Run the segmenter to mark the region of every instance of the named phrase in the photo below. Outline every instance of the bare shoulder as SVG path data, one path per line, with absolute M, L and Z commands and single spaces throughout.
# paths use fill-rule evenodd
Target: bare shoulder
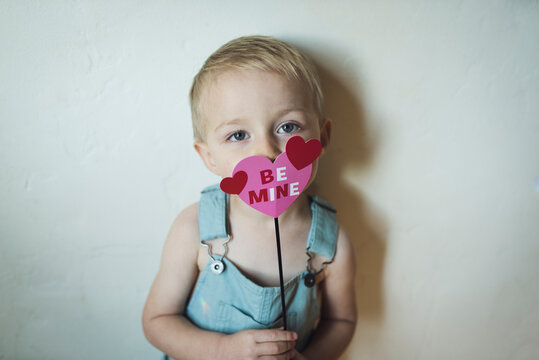
M 177 215 L 170 228 L 163 250 L 162 262 L 169 258 L 176 259 L 177 261 L 177 256 L 183 255 L 184 261 L 186 256 L 193 256 L 192 260 L 196 262 L 196 255 L 198 251 L 199 245 L 198 212 L 198 202 L 188 206 Z
M 335 257 L 334 262 L 336 266 L 333 268 L 341 268 L 341 270 L 346 267 L 346 270 L 351 270 L 353 274 L 355 267 L 355 255 L 353 243 L 347 232 L 340 224 L 337 237 Z
M 184 209 L 178 214 L 173 222 L 169 233 L 169 237 L 174 237 L 178 235 L 183 238 L 188 237 L 193 237 L 198 238 L 199 231 L 198 228 L 198 209 L 199 203 L 197 202 L 188 206 Z
M 340 226 L 337 238 L 336 251 L 334 260 L 327 268 L 326 278 L 322 283 L 323 296 L 325 305 L 323 308 L 324 317 L 328 318 L 346 320 L 344 321 L 355 322 L 356 318 L 355 291 L 355 272 L 356 268 L 355 261 L 355 255 L 353 243 L 347 232 Z

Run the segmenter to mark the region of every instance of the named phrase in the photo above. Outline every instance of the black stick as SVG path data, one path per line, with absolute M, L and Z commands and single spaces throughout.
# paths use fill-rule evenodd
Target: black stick
M 276 241 L 277 246 L 278 264 L 279 268 L 280 286 L 281 297 L 283 316 L 283 324 L 284 330 L 287 330 L 286 306 L 284 287 L 283 275 L 282 262 L 281 252 L 280 239 L 278 219 L 277 217 L 273 219 L 275 223 Z

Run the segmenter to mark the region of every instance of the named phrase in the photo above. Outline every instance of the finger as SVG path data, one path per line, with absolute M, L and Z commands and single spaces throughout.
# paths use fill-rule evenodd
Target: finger
M 256 331 L 254 339 L 258 343 L 266 342 L 283 341 L 293 341 L 297 340 L 298 334 L 292 331 L 288 331 L 277 329 L 269 329 L 267 330 L 260 330 Z
M 273 355 L 263 355 L 258 357 L 258 359 L 269 360 L 290 360 L 294 359 L 296 354 L 294 349 L 291 350 L 283 354 Z
M 256 346 L 256 352 L 259 356 L 270 355 L 278 355 L 286 353 L 295 348 L 295 341 L 278 341 L 276 342 L 268 342 L 258 343 Z
M 285 354 L 277 355 L 261 356 L 256 359 L 267 360 L 293 360 L 295 355 L 295 353 L 290 351 L 291 352 L 289 352 Z

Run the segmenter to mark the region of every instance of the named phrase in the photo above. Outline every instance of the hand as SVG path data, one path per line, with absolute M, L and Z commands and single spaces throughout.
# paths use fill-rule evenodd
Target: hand
M 297 340 L 297 333 L 290 331 L 286 331 L 282 329 L 270 329 L 266 330 L 244 330 L 231 335 L 224 335 L 219 344 L 219 353 L 223 359 L 244 360 L 259 359 L 289 360 L 294 358 L 295 354 L 294 348 Z

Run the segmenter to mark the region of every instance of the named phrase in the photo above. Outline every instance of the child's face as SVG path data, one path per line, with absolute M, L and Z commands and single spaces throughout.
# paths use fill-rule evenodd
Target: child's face
M 244 158 L 255 155 L 261 155 L 273 160 L 285 150 L 285 145 L 289 138 L 298 135 L 305 140 L 313 138 L 320 140 L 324 149 L 329 141 L 330 127 L 330 120 L 325 120 L 320 124 L 311 99 L 303 89 L 296 82 L 292 82 L 277 74 L 256 70 L 230 70 L 218 75 L 202 95 L 202 110 L 205 121 L 206 142 L 195 142 L 195 148 L 210 171 L 222 177 L 231 176 L 235 165 Z M 315 176 L 317 167 L 314 163 L 311 179 Z

